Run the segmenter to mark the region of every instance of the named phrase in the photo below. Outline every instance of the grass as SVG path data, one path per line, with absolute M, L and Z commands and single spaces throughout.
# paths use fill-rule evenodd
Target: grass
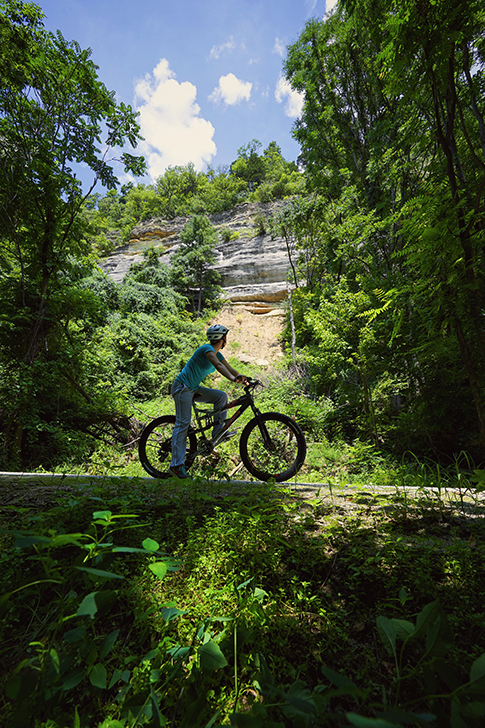
M 465 692 L 471 666 L 479 675 L 485 644 L 483 589 L 485 546 L 483 508 L 476 495 L 450 500 L 445 489 L 398 485 L 381 488 L 334 481 L 332 487 L 302 491 L 291 485 L 210 483 L 201 478 L 187 482 L 114 479 L 55 480 L 40 476 L 23 483 L 2 483 L 2 591 L 10 596 L 1 600 L 4 725 L 31 725 L 37 728 L 235 725 L 262 726 L 365 725 L 357 721 L 385 714 L 388 725 L 400 725 L 395 710 L 407 711 L 406 724 L 420 725 L 418 714 L 432 712 L 435 726 L 479 726 L 484 704 L 479 680 L 474 694 Z M 403 643 L 402 632 L 416 624 L 416 637 Z M 450 723 L 452 709 L 462 722 Z

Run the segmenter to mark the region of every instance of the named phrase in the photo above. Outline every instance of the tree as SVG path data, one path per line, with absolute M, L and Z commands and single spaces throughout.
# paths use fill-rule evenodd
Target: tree
M 265 174 L 265 165 L 263 159 L 257 154 L 262 145 L 260 141 L 253 139 L 252 141 L 238 149 L 238 157 L 231 165 L 231 174 L 245 181 L 249 189 L 253 189 L 260 185 L 264 178 Z
M 294 199 L 274 214 L 270 224 L 272 233 L 285 239 L 294 287 L 298 288 L 300 282 L 302 282 L 311 294 L 318 285 L 328 266 L 328 258 L 323 251 L 326 230 L 325 217 L 327 205 L 323 198 L 316 195 Z
M 187 208 L 192 197 L 196 194 L 199 184 L 199 179 L 202 173 L 197 173 L 192 162 L 184 166 L 169 167 L 162 176 L 157 179 L 156 185 L 156 189 L 162 214 L 170 219 L 187 212 Z
M 135 146 L 140 138 L 136 115 L 128 105 L 116 103 L 114 96 L 100 81 L 89 50 L 82 50 L 75 41 L 67 42 L 59 31 L 55 35 L 46 31 L 42 23 L 42 12 L 38 6 L 18 0 L 0 0 L 0 28 L 2 81 L 0 91 L 0 242 L 2 252 L 0 271 L 0 362 L 6 382 L 11 375 L 13 389 L 18 393 L 15 405 L 9 409 L 7 440 L 15 441 L 18 447 L 24 441 L 26 418 L 32 404 L 38 377 L 43 377 L 43 398 L 55 397 L 62 380 L 90 400 L 79 380 L 83 347 L 76 342 L 78 327 L 71 324 L 89 317 L 95 303 L 89 291 L 78 291 L 72 284 L 73 265 L 77 259 L 90 254 L 90 248 L 82 229 L 81 206 L 98 181 L 112 190 L 117 182 L 110 153 L 114 147 Z M 73 163 L 85 163 L 93 172 L 93 184 L 85 195 L 73 169 Z M 125 170 L 140 175 L 145 169 L 144 160 L 123 151 L 119 158 Z M 38 412 L 49 409 L 48 403 L 37 401 Z
M 422 0 L 409 0 L 399 3 L 385 1 L 370 4 L 365 0 L 348 0 L 344 3 L 358 22 L 366 23 L 371 31 L 376 25 L 385 39 L 380 55 L 384 88 L 388 97 L 411 109 L 416 119 L 425 111 L 428 138 L 435 144 L 434 157 L 428 160 L 427 175 L 415 198 L 404 210 L 407 229 L 406 251 L 408 262 L 417 276 L 421 299 L 439 327 L 445 321 L 456 337 L 475 406 L 482 440 L 485 445 L 485 288 L 483 275 L 485 215 L 485 117 L 483 111 L 485 101 L 483 27 L 483 4 L 475 0 L 464 0 L 452 6 L 443 2 L 429 3 Z
M 190 289 L 195 289 L 197 296 L 196 310 L 200 313 L 203 307 L 207 304 L 215 301 L 219 288 L 220 275 L 213 267 L 216 261 L 215 248 L 218 239 L 217 234 L 206 216 L 195 215 L 184 227 L 180 235 L 181 241 L 180 247 L 173 256 L 171 260 L 172 266 L 172 279 L 175 289 L 186 295 Z
M 143 262 L 132 264 L 128 272 L 119 287 L 120 308 L 125 312 L 142 312 L 154 315 L 161 314 L 165 316 L 169 313 L 176 315 L 185 309 L 186 299 L 174 290 L 171 284 L 171 272 L 168 266 L 160 262 L 158 254 L 154 247 L 150 247 L 143 252 Z
M 316 311 L 326 311 L 320 321 L 322 335 L 327 314 L 337 303 L 332 291 L 346 281 L 349 297 L 366 295 L 370 309 L 357 314 L 367 319 L 365 341 L 387 339 L 373 366 L 367 353 L 364 387 L 368 404 L 386 379 L 397 382 L 395 396 L 400 399 L 399 418 L 431 441 L 430 433 L 441 429 L 457 433 L 471 422 L 474 402 L 482 438 L 485 443 L 484 416 L 484 331 L 483 238 L 485 173 L 484 154 L 485 125 L 482 113 L 485 98 L 482 7 L 478 2 L 466 0 L 452 7 L 445 2 L 343 0 L 336 12 L 323 22 L 311 21 L 289 51 L 285 67 L 291 85 L 306 95 L 302 114 L 293 131 L 302 148 L 301 160 L 310 186 L 326 199 L 327 211 L 320 226 L 322 243 L 315 251 L 324 285 L 304 301 Z M 335 334 L 342 338 L 346 323 L 335 316 Z M 313 339 L 303 320 L 298 341 Z M 464 447 L 458 434 L 452 448 Z M 343 364 L 360 353 L 356 350 Z

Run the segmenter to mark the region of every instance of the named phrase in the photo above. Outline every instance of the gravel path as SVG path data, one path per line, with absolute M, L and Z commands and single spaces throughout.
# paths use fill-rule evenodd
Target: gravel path
M 10 509 L 16 505 L 24 507 L 47 505 L 63 496 L 72 498 L 81 493 L 85 496 L 90 489 L 98 491 L 101 486 L 110 495 L 129 486 L 144 488 L 155 497 L 179 498 L 182 492 L 187 496 L 203 493 L 217 499 L 230 495 L 242 494 L 261 488 L 261 483 L 250 481 L 209 481 L 203 484 L 181 483 L 176 486 L 170 481 L 158 481 L 149 477 L 127 477 L 41 473 L 18 473 L 0 472 L 0 509 Z M 330 486 L 326 484 L 291 482 L 276 485 L 277 492 L 283 496 L 301 501 L 303 510 L 312 503 L 328 507 L 348 515 L 355 515 L 359 512 L 369 513 L 376 510 L 421 510 L 442 508 L 462 516 L 484 517 L 485 513 L 485 493 L 455 489 L 422 489 L 410 488 L 402 489 L 373 485 L 361 486 L 354 485 Z

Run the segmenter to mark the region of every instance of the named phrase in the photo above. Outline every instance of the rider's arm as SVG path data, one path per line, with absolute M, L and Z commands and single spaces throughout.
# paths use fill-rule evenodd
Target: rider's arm
M 216 369 L 218 372 L 231 381 L 235 381 L 238 380 L 244 383 L 245 379 L 244 375 L 241 375 L 230 366 L 228 362 L 224 358 L 221 362 L 213 351 L 206 352 L 206 356 Z

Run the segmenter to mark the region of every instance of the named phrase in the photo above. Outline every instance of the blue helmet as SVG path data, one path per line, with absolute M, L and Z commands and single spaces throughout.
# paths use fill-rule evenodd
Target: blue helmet
M 218 341 L 224 337 L 228 333 L 229 329 L 222 325 L 213 325 L 207 330 L 206 335 L 209 341 Z

